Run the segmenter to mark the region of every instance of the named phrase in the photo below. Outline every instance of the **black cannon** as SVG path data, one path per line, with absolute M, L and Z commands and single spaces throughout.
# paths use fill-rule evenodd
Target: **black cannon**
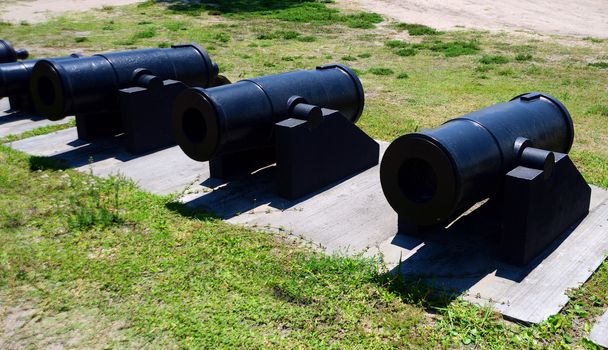
M 0 63 L 8 63 L 15 62 L 18 60 L 26 59 L 29 55 L 28 51 L 23 49 L 19 49 L 17 50 L 12 46 L 10 42 L 4 40 L 0 40 Z
M 310 71 L 298 71 L 244 80 L 229 85 L 207 89 L 194 88 L 185 90 L 176 97 L 173 113 L 173 128 L 177 142 L 188 156 L 199 161 L 210 161 L 211 177 L 222 178 L 250 172 L 276 162 L 279 192 L 283 197 L 296 198 L 316 190 L 330 183 L 378 164 L 379 148 L 377 143 L 354 125 L 362 114 L 364 103 L 364 92 L 358 77 L 347 67 L 340 65 L 326 65 Z
M 29 112 L 33 112 L 33 106 L 29 86 L 30 77 L 34 66 L 39 60 L 30 60 L 8 63 L 0 65 L 0 98 L 8 97 L 10 102 L 11 109 L 15 111 Z M 83 57 L 78 54 L 73 54 L 69 56 L 49 59 L 53 61 L 61 61 Z
M 589 211 L 590 188 L 566 154 L 572 146 L 574 135 L 573 123 L 568 110 L 556 99 L 543 93 L 529 93 L 517 97 L 509 102 L 496 105 L 450 120 L 438 128 L 405 135 L 394 141 L 388 148 L 382 160 L 380 175 L 383 191 L 389 203 L 399 215 L 400 230 L 422 229 L 447 224 L 477 203 L 488 198 L 501 201 L 502 227 L 501 245 L 505 259 L 520 264 L 526 263 Z
M 136 146 L 135 153 L 140 153 L 156 146 L 165 146 L 172 137 L 170 131 L 170 109 L 174 96 L 180 91 L 190 86 L 210 87 L 216 82 L 218 75 L 218 67 L 209 57 L 206 51 L 196 44 L 177 45 L 164 49 L 159 48 L 100 54 L 69 61 L 41 60 L 34 66 L 30 81 L 30 91 L 36 111 L 51 120 L 57 120 L 75 114 L 79 138 L 89 140 L 102 136 L 116 135 L 123 132 L 128 135 L 127 148 L 131 144 Z M 140 138 L 138 142 L 133 141 L 134 136 Z

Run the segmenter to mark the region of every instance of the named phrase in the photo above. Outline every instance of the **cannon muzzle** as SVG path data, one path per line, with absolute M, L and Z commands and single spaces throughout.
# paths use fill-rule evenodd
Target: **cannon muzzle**
M 136 71 L 143 70 L 163 80 L 168 79 L 180 81 L 190 86 L 208 87 L 212 85 L 218 74 L 218 66 L 213 63 L 204 49 L 194 44 L 177 45 L 164 49 L 158 48 L 101 54 L 70 61 L 40 60 L 34 67 L 30 81 L 30 90 L 36 111 L 51 120 L 57 120 L 72 114 L 81 114 L 114 112 L 119 110 L 118 91 L 125 88 L 137 86 L 143 81 Z
M 572 119 L 566 108 L 554 97 L 541 93 L 529 93 L 518 96 L 508 102 L 495 105 L 448 121 L 438 128 L 404 135 L 395 140 L 388 148 L 381 162 L 380 177 L 383 191 L 389 203 L 397 213 L 410 223 L 419 226 L 430 226 L 449 222 L 478 202 L 498 193 L 502 187 L 504 175 L 517 166 L 521 156 L 518 152 L 521 141 L 527 139 L 534 148 L 566 154 L 572 146 L 574 134 Z M 547 166 L 551 166 L 551 155 L 542 153 L 526 154 L 524 159 Z M 532 149 L 525 148 L 530 153 Z
M 10 63 L 18 61 L 16 60 L 21 60 L 26 59 L 29 55 L 28 51 L 23 49 L 14 49 L 10 42 L 4 40 L 0 40 L 0 63 Z
M 207 161 L 218 155 L 266 147 L 273 144 L 273 128 L 275 123 L 295 115 L 305 115 L 312 118 L 321 116 L 319 107 L 336 110 L 354 124 L 359 118 L 364 107 L 364 95 L 361 82 L 353 71 L 343 65 L 329 65 L 319 67 L 315 70 L 297 71 L 244 80 L 228 85 L 205 89 L 193 88 L 183 91 L 175 100 L 172 120 L 175 139 L 185 153 L 194 160 Z
M 29 82 L 33 67 L 39 60 L 29 60 L 27 61 L 7 63 L 0 65 L 0 98 L 18 95 L 29 95 Z M 79 58 L 83 56 L 77 54 L 73 54 L 69 56 L 54 58 L 50 58 L 51 61 L 60 61 Z

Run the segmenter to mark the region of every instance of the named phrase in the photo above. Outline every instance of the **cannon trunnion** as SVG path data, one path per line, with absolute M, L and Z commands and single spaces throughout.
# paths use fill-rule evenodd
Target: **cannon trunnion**
M 405 135 L 394 141 L 388 148 L 382 160 L 380 174 L 383 191 L 389 203 L 399 215 L 400 232 L 423 232 L 429 228 L 447 225 L 478 202 L 487 199 L 499 203 L 501 223 L 500 244 L 503 258 L 511 263 L 526 264 L 589 212 L 590 188 L 567 155 L 573 143 L 574 131 L 572 120 L 568 111 L 557 99 L 543 93 L 529 93 L 518 96 L 509 102 L 499 104 L 450 120 L 438 128 Z

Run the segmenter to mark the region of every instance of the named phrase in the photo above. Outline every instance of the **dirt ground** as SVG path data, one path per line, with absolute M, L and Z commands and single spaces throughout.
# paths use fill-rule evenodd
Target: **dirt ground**
M 442 30 L 452 29 L 456 27 L 496 30 L 506 30 L 510 31 L 523 30 L 546 34 L 572 35 L 585 37 L 608 38 L 608 0 L 537 0 L 533 1 L 519 0 L 503 0 L 499 1 L 481 0 L 336 0 L 340 4 L 353 8 L 361 8 L 393 18 L 403 22 L 424 24 Z
M 14 23 L 18 23 L 24 21 L 31 23 L 41 22 L 52 16 L 71 11 L 84 11 L 93 8 L 98 8 L 104 6 L 118 6 L 143 1 L 141 0 L 0 0 L 0 20 Z
M 445 30 L 459 27 L 494 30 L 525 30 L 539 33 L 608 38 L 608 0 L 538 0 L 534 1 L 520 0 L 503 0 L 499 1 L 481 0 L 337 0 L 339 6 L 363 9 L 382 14 L 403 22 L 424 24 L 438 29 Z M 0 0 L 0 20 L 15 22 L 27 21 L 32 22 L 44 21 L 48 17 L 68 11 L 80 11 L 103 6 L 116 6 L 137 2 L 143 0 Z

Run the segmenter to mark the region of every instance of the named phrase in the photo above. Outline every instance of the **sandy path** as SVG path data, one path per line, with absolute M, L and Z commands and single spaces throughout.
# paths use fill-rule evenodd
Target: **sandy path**
M 338 2 L 350 7 L 355 6 L 409 23 L 418 23 L 444 30 L 460 26 L 471 28 L 495 30 L 526 30 L 546 34 L 554 34 L 608 38 L 608 0 L 502 0 L 498 1 L 488 0 L 338 0 Z
M 16 23 L 23 21 L 33 23 L 43 21 L 54 15 L 58 15 L 64 12 L 73 11 L 83 11 L 94 8 L 99 8 L 103 6 L 116 6 L 134 3 L 143 0 L 7 0 L 0 0 L 0 20 Z

